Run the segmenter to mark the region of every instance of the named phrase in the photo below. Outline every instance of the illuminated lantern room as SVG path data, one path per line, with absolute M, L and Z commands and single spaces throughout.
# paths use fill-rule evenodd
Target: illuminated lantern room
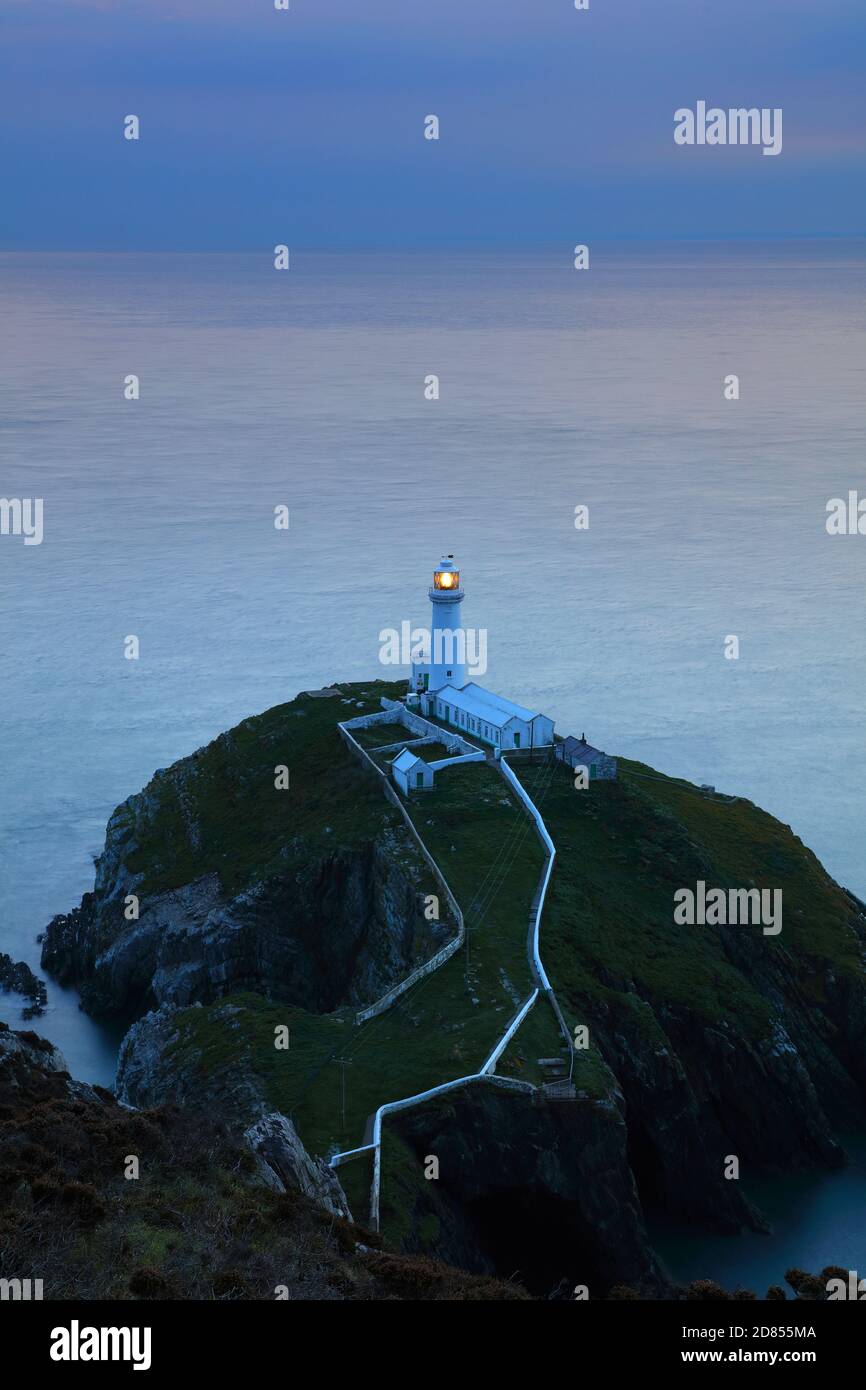
M 433 591 L 446 592 L 458 590 L 460 585 L 460 573 L 455 567 L 453 561 L 453 554 L 442 558 L 438 567 L 434 570 L 433 583 Z

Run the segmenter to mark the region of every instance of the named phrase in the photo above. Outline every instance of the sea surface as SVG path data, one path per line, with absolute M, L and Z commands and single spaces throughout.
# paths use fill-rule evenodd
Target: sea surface
M 852 242 L 595 244 L 589 272 L 574 271 L 568 247 L 345 255 L 293 253 L 290 271 L 275 272 L 267 247 L 260 255 L 0 254 L 0 496 L 44 498 L 43 544 L 0 535 L 0 948 L 38 968 L 37 933 L 88 890 L 109 812 L 153 774 L 248 715 L 330 681 L 403 674 L 379 663 L 381 629 L 427 622 L 426 587 L 439 554 L 453 551 L 463 570 L 465 625 L 488 630 L 488 684 L 607 750 L 754 800 L 792 826 L 840 882 L 866 898 L 866 733 L 866 536 L 828 536 L 826 502 L 856 489 L 865 497 L 866 245 Z M 49 984 L 49 1010 L 36 1026 L 62 1048 L 75 1075 L 111 1084 L 118 1036 L 80 1013 L 75 992 Z M 866 1246 L 863 1168 L 813 1189 L 826 1194 Z M 846 1257 L 820 1240 L 833 1227 L 815 1196 L 813 1263 Z M 21 1000 L 0 993 L 0 1018 L 20 1026 Z M 739 375 L 740 400 L 724 400 L 724 377 Z M 126 375 L 140 377 L 140 400 L 124 399 Z M 439 376 L 439 400 L 425 400 L 425 378 Z M 289 530 L 274 528 L 277 506 L 290 507 Z M 123 658 L 128 635 L 139 637 L 140 659 Z M 724 659 L 727 637 L 739 638 L 739 660 Z M 589 506 L 589 530 L 574 528 L 579 505 Z M 850 1179 L 862 1198 L 852 1219 Z

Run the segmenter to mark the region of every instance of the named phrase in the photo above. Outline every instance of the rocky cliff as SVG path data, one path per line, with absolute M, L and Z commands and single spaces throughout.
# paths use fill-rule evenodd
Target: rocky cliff
M 399 1231 L 403 1248 L 420 1252 L 435 1247 L 448 1262 L 481 1271 L 510 1271 L 535 1294 L 546 1297 L 553 1289 L 583 1286 L 596 1298 L 621 1283 L 655 1297 L 671 1292 L 650 1245 L 629 1160 L 623 1098 L 615 1090 L 607 1100 L 548 1101 L 478 1083 L 390 1119 L 383 1157 L 383 1218 L 386 1230 Z M 437 1180 L 418 1181 L 429 1155 L 437 1158 Z
M 107 1092 L 72 1080 L 59 1051 L 33 1033 L 12 1031 L 0 1026 L 0 1280 L 41 1282 L 43 1299 L 316 1300 L 516 1300 L 527 1296 L 519 1286 L 468 1274 L 433 1260 L 406 1258 L 387 1251 L 378 1237 L 347 1221 L 345 1199 L 334 1175 L 310 1158 L 285 1116 L 265 1116 L 244 1135 L 231 1132 L 199 1109 L 192 1113 L 175 1106 L 133 1112 Z
M 631 1164 L 644 1207 L 684 1221 L 700 1220 L 731 1231 L 754 1218 L 726 1171 L 736 1158 L 741 1178 L 769 1170 L 845 1163 L 836 1131 L 863 1128 L 866 1086 L 866 914 L 861 903 L 834 882 L 792 831 L 746 800 L 708 798 L 691 785 L 621 759 L 619 780 L 582 799 L 565 777 L 541 786 L 536 773 L 526 772 L 527 787 L 538 787 L 541 809 L 559 854 L 544 926 L 545 959 L 567 1014 L 588 1028 L 589 1037 L 624 1095 Z M 780 889 L 784 905 L 780 932 L 771 935 L 748 923 L 679 925 L 673 917 L 674 890 L 701 880 L 709 886 Z
M 227 733 L 203 750 L 157 774 L 144 791 L 128 799 L 110 818 L 93 889 L 71 913 L 55 917 L 45 930 L 42 967 L 60 981 L 79 985 L 84 1008 L 95 1016 L 138 1017 L 149 1009 L 215 1000 L 248 989 L 325 1014 L 343 1005 L 370 1004 L 441 947 L 457 927 L 447 918 L 427 920 L 423 902 L 438 886 L 397 814 L 350 760 L 337 736 L 333 707 L 323 723 L 319 704 L 302 699 Z M 275 769 L 289 767 L 290 787 L 275 788 Z
M 602 1293 L 617 1283 L 656 1293 L 666 1287 L 644 1227 L 647 1213 L 733 1232 L 763 1222 L 729 1172 L 734 1158 L 744 1179 L 766 1170 L 845 1162 L 836 1131 L 866 1124 L 866 914 L 789 830 L 748 802 L 707 796 L 688 784 L 620 759 L 620 778 L 578 794 L 563 770 L 528 765 L 521 773 L 557 846 L 557 863 L 542 926 L 541 951 L 570 1029 L 585 1027 L 588 1041 L 575 1056 L 576 1100 L 560 1103 L 473 1086 L 386 1123 L 382 1227 L 408 1251 L 440 1255 L 482 1273 L 520 1268 L 534 1290 L 572 1279 Z M 394 809 L 352 760 L 336 735 L 336 719 L 377 705 L 381 689 L 344 686 L 335 700 L 300 699 L 247 722 L 157 777 L 112 816 L 92 895 L 47 929 L 44 968 L 79 985 L 85 1008 L 135 1019 L 121 1051 L 117 1088 L 124 1101 L 146 1108 L 173 1100 L 247 1130 L 276 1182 L 285 1164 L 303 1173 L 329 1211 L 346 1201 L 329 1188 L 321 1156 L 360 1144 L 375 1106 L 476 1070 L 527 990 L 526 923 L 542 860 L 525 815 L 493 769 L 481 764 L 440 775 L 440 791 L 415 805 L 416 820 L 467 915 L 468 950 L 365 1029 L 355 1029 L 353 1007 L 380 995 L 447 939 L 455 925 L 426 918 L 422 904 L 438 888 Z M 673 892 L 700 879 L 716 886 L 783 890 L 785 927 L 776 937 L 745 926 L 681 926 L 673 918 Z M 501 1060 L 501 1073 L 540 1085 L 539 1062 L 563 1045 L 551 1012 L 538 1006 Z M 369 1179 L 349 1165 L 340 1169 L 355 1217 L 365 1219 Z M 423 1159 L 440 1159 L 440 1182 L 419 1181 Z M 275 790 L 274 771 L 290 767 L 292 794 Z M 311 1166 L 291 1157 L 298 1141 Z

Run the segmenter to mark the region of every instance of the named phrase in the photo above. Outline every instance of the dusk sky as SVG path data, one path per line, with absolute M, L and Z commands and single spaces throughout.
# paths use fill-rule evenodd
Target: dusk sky
M 575 12 L 572 0 L 292 0 L 289 13 L 275 11 L 269 0 L 0 0 L 0 163 L 3 179 L 0 245 L 3 249 L 255 249 L 281 241 L 308 248 L 548 242 L 596 237 L 856 236 L 863 233 L 866 175 L 866 4 L 858 0 L 592 0 L 589 13 Z M 756 148 L 683 148 L 673 143 L 673 111 L 700 100 L 719 106 L 782 107 L 784 114 L 784 152 L 768 159 Z M 123 118 L 133 112 L 142 120 L 139 143 L 123 140 Z M 439 142 L 423 140 L 423 119 L 434 112 L 442 122 Z

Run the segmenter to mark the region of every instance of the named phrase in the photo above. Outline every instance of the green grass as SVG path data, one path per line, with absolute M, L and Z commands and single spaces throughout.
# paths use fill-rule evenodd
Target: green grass
M 436 743 L 416 746 L 409 749 L 411 753 L 426 762 L 434 762 L 450 757 L 449 751 L 444 744 Z M 390 765 L 398 754 L 396 750 L 392 749 L 386 752 L 381 752 L 374 748 L 369 748 L 368 752 L 379 767 L 390 774 Z
M 388 1011 L 359 1028 L 353 1025 L 354 1010 L 321 1016 L 267 1002 L 255 995 L 235 996 L 221 1004 L 187 1010 L 175 1017 L 181 1036 L 174 1049 L 209 1078 L 225 1072 L 227 1079 L 239 1067 L 256 1075 L 273 1107 L 291 1115 L 310 1151 L 321 1154 L 362 1144 L 366 1119 L 381 1104 L 478 1070 L 532 987 L 525 946 L 530 906 L 543 862 L 542 850 L 530 823 L 502 778 L 485 763 L 448 769 L 440 775 L 438 788 L 410 805 L 420 832 L 444 871 L 467 919 L 468 945 L 434 974 L 419 982 Z M 288 1052 L 278 1052 L 273 1044 L 275 1026 L 288 1023 L 291 1042 Z M 341 1115 L 339 1055 L 346 1058 L 346 1124 Z M 226 1002 L 239 1011 L 227 1014 Z
M 394 1246 L 405 1248 L 409 1238 L 420 1233 L 415 1231 L 417 1210 L 425 1205 L 424 1198 L 430 1195 L 423 1190 L 427 1184 L 423 1176 L 423 1167 L 413 1151 L 394 1128 L 386 1125 L 383 1129 L 381 1152 L 380 1227 Z M 421 1242 L 421 1249 L 427 1252 L 431 1247 Z M 429 1219 L 426 1223 L 429 1230 Z
M 235 894 L 254 881 L 309 863 L 317 854 L 331 852 L 336 844 L 347 848 L 372 837 L 386 825 L 398 825 L 398 814 L 342 742 L 336 722 L 363 712 L 355 704 L 362 697 L 368 713 L 379 709 L 380 695 L 395 695 L 400 685 L 374 682 L 347 688 L 354 703 L 345 706 L 339 698 L 317 699 L 303 696 L 247 720 L 192 755 L 155 776 L 146 789 L 142 802 L 134 798 L 118 809 L 113 819 L 115 830 L 133 835 L 135 847 L 127 858 L 131 871 L 144 873 L 143 893 L 153 893 L 178 887 L 215 870 L 226 894 Z M 282 791 L 275 788 L 275 767 L 282 765 L 289 769 L 289 788 Z
M 452 755 L 445 744 L 436 742 L 436 743 L 420 745 L 413 750 L 418 757 L 427 762 L 433 762 L 445 759 Z
M 761 937 L 765 951 L 794 952 L 816 992 L 827 962 L 841 970 L 857 969 L 853 939 L 844 927 L 852 912 L 846 898 L 792 832 L 746 800 L 726 804 L 706 797 L 686 782 L 666 778 L 639 764 L 619 759 L 619 781 L 591 783 L 585 791 L 575 791 L 572 776 L 559 768 L 540 800 L 540 810 L 557 849 L 557 862 L 542 926 L 541 955 L 562 1004 L 579 1017 L 582 1000 L 600 1002 L 614 994 L 637 1013 L 649 1033 L 662 1040 L 652 1009 L 666 1005 L 683 1008 L 711 1023 L 731 1019 L 751 1039 L 766 1035 L 773 1008 L 770 1002 L 728 958 L 714 931 L 673 923 L 674 891 L 702 879 L 710 886 L 784 888 L 784 926 L 780 937 Z M 543 769 L 522 768 L 518 772 L 530 795 L 546 783 Z
M 337 1172 L 337 1176 L 345 1193 L 353 1219 L 360 1225 L 368 1224 L 370 1216 L 370 1196 L 373 1172 L 373 1161 L 371 1153 L 364 1153 L 340 1166 Z
M 398 742 L 404 742 L 416 736 L 403 725 L 395 723 L 382 724 L 355 728 L 348 731 L 356 742 L 362 747 L 371 751 L 379 747 Z
M 538 1085 L 547 1079 L 545 1072 L 538 1066 L 538 1058 L 560 1057 L 567 1067 L 568 1057 L 564 1039 L 551 1005 L 541 993 L 500 1059 L 496 1071 L 504 1076 Z
M 784 888 L 785 923 L 781 938 L 762 937 L 763 950 L 796 953 L 802 987 L 820 1001 L 827 967 L 843 973 L 859 969 L 848 900 L 791 831 L 747 801 L 726 803 L 704 796 L 689 784 L 620 758 L 617 782 L 595 782 L 579 793 L 565 769 L 521 763 L 514 769 L 538 804 L 558 851 L 542 925 L 541 954 L 570 1028 L 611 1003 L 630 1011 L 653 1047 L 667 1042 L 657 1019 L 670 1006 L 711 1022 L 729 1020 L 747 1038 L 765 1036 L 773 1008 L 756 983 L 728 959 L 716 932 L 673 923 L 673 893 L 702 877 L 710 886 Z M 387 1012 L 357 1028 L 353 1009 L 322 1016 L 245 995 L 176 1015 L 179 1037 L 172 1048 L 207 1079 L 252 1074 L 272 1106 L 291 1116 L 310 1152 L 323 1154 L 365 1143 L 365 1123 L 379 1105 L 477 1071 L 533 986 L 526 953 L 530 908 L 545 858 L 529 818 L 495 767 L 482 762 L 442 770 L 433 790 L 411 797 L 406 807 L 464 911 L 467 945 L 441 969 L 418 983 Z M 141 860 L 156 885 L 171 886 L 215 868 L 226 886 L 235 889 L 272 868 L 306 860 L 325 845 L 350 845 L 399 819 L 373 779 L 365 776 L 339 738 L 335 722 L 358 712 L 356 706 L 302 698 L 245 723 L 195 756 L 196 777 L 183 767 L 151 784 L 158 810 Z M 543 1082 L 537 1058 L 560 1055 L 561 1036 L 548 1001 L 541 997 L 499 1063 L 502 1074 Z M 413 1224 L 417 1174 L 398 1175 L 402 1156 L 385 1123 L 388 1177 L 383 1183 L 383 1229 L 399 1239 Z M 576 1087 L 594 1099 L 609 1093 L 611 1075 L 594 1045 L 575 1054 Z M 340 1170 L 366 1220 L 370 1163 L 364 1158 Z M 282 761 L 291 768 L 291 791 L 273 792 L 273 766 Z M 354 701 L 364 689 L 371 710 L 393 686 L 347 687 Z M 274 1049 L 274 1029 L 287 1023 L 291 1033 L 289 1052 Z
M 665 778 L 644 764 L 620 760 L 620 769 L 624 769 L 626 786 L 638 790 L 655 815 L 671 816 L 688 827 L 689 836 L 705 848 L 712 861 L 711 875 L 703 875 L 709 886 L 782 888 L 784 893 L 784 927 L 779 937 L 766 939 L 823 969 L 825 962 L 860 979 L 861 965 L 857 942 L 846 926 L 852 915 L 851 901 L 829 876 L 817 858 L 790 829 L 746 798 L 727 804 L 701 794 L 693 785 L 680 779 Z

